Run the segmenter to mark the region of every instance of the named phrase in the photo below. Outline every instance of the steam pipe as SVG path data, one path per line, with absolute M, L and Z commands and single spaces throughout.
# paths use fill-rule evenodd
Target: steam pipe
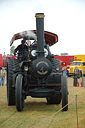
M 42 57 L 40 58 L 44 57 L 44 13 L 37 13 L 35 14 L 36 20 L 36 24 L 37 38 L 37 51 L 38 57 Z

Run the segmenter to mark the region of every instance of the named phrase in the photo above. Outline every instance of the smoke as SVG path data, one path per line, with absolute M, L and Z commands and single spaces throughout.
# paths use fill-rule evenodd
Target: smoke
M 20 36 L 23 38 L 25 38 L 29 40 L 32 39 L 37 40 L 37 36 L 36 35 L 33 31 L 29 30 L 30 31 L 25 31 L 20 33 Z

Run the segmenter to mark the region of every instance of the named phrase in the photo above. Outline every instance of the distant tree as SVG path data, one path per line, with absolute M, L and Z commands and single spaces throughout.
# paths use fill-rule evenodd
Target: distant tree
M 68 55 L 68 53 L 61 53 L 60 55 L 62 56 L 63 55 Z
M 10 55 L 13 55 L 14 53 L 15 46 L 12 46 L 10 49 Z

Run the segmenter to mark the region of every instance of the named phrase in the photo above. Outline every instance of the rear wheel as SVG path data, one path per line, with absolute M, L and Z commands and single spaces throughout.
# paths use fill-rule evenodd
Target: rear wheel
M 22 111 L 24 107 L 24 101 L 23 88 L 23 78 L 22 74 L 19 74 L 16 79 L 16 86 L 14 87 L 16 87 L 15 91 L 16 103 L 16 108 L 18 111 Z
M 53 57 L 51 61 L 52 65 L 52 72 L 55 73 L 60 73 L 61 71 L 61 67 L 59 59 L 54 59 Z M 57 94 L 55 95 L 54 95 L 50 97 L 48 97 L 46 98 L 47 102 L 47 103 L 52 104 L 60 104 L 61 100 L 61 94 Z M 60 91 L 61 89 L 62 88 L 58 89 L 58 87 L 56 87 L 55 90 L 56 92 L 57 90 Z
M 55 59 L 53 57 L 51 61 L 52 65 L 52 72 L 57 73 L 61 73 L 61 65 L 59 59 Z
M 8 58 L 7 62 L 8 60 L 7 67 L 7 101 L 8 105 L 15 105 L 15 88 L 13 86 L 13 72 L 14 74 L 13 69 L 13 60 L 11 58 Z
M 63 74 L 63 79 L 62 79 L 62 107 L 63 109 L 62 109 L 63 111 L 67 111 L 68 110 L 68 89 L 67 89 L 67 77 L 66 77 L 66 74 Z M 63 107 L 64 107 L 64 108 Z
M 46 99 L 48 104 L 60 104 L 61 100 L 61 95 L 59 94 L 56 95 L 51 97 L 47 97 Z

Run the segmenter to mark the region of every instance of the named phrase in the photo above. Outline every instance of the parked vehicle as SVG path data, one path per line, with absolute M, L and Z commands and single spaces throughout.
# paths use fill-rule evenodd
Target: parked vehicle
M 74 57 L 74 61 L 73 62 L 70 66 L 68 70 L 69 71 L 69 75 L 72 76 L 73 75 L 75 66 L 77 65 L 77 66 L 80 71 L 80 76 L 82 76 L 82 74 L 85 75 L 85 55 L 75 55 Z
M 7 67 L 7 59 L 9 58 L 16 59 L 16 57 L 14 56 L 7 55 L 3 56 L 3 66 L 6 67 Z
M 76 64 L 77 66 L 80 71 L 80 76 L 82 76 L 82 74 L 85 75 L 85 61 L 79 61 L 75 60 L 77 61 L 73 61 L 72 66 L 71 64 L 68 70 L 69 74 L 69 76 L 73 76 L 74 75 L 74 71 Z
M 0 56 L 0 70 L 3 65 L 3 58 L 1 53 Z
M 60 60 L 61 62 L 62 60 L 64 65 L 62 66 L 61 67 L 63 71 L 63 67 L 66 66 L 67 66 L 67 68 L 68 70 L 70 63 L 71 65 L 74 60 L 74 55 L 70 55 L 60 56 L 56 56 L 55 54 L 54 58 L 56 59 L 56 58 Z
M 74 55 L 74 60 L 77 61 L 75 60 L 80 61 L 85 61 L 85 55 L 84 54 L 80 54 L 78 55 Z

